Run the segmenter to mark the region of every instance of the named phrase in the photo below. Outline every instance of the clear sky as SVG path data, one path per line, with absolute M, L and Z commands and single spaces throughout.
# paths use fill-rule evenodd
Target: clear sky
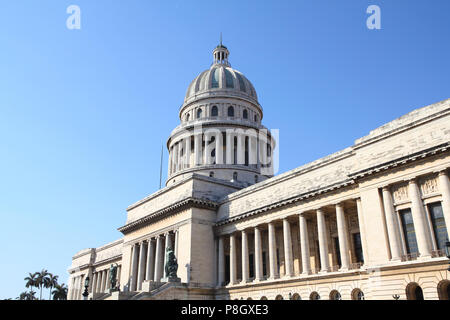
M 116 229 L 125 223 L 127 206 L 156 191 L 159 186 L 160 148 L 178 122 L 178 111 L 190 81 L 212 63 L 212 48 L 218 44 L 220 31 L 230 52 L 231 65 L 246 75 L 254 84 L 265 113 L 263 122 L 268 128 L 280 129 L 280 173 L 294 168 L 352 145 L 354 141 L 377 127 L 417 108 L 450 98 L 450 0 L 387 1 L 375 0 L 230 1 L 58 0 L 8 0 L 0 4 L 0 272 L 1 276 L 0 298 L 15 298 L 25 289 L 23 279 L 27 274 L 45 268 L 59 275 L 61 282 L 67 283 L 67 271 L 73 254 L 84 248 L 96 247 L 122 237 Z M 67 6 L 75 4 L 81 8 L 81 30 L 70 30 L 66 28 Z M 366 27 L 367 7 L 374 4 L 381 8 L 381 30 L 370 30 Z M 163 171 L 165 180 L 167 171 L 167 154 L 165 149 Z

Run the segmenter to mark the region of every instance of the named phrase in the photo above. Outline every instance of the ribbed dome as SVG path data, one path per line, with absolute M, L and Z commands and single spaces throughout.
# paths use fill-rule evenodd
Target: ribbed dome
M 229 65 L 228 60 L 229 50 L 221 44 L 213 50 L 214 61 L 210 69 L 204 71 L 193 80 L 189 86 L 185 98 L 185 103 L 199 95 L 203 96 L 209 93 L 216 95 L 220 93 L 231 95 L 236 95 L 257 101 L 257 94 L 251 82 L 240 72 L 234 69 Z
M 252 99 L 257 100 L 257 96 L 254 88 L 250 81 L 240 72 L 230 67 L 218 64 L 214 64 L 211 68 L 203 72 L 193 80 L 189 86 L 186 94 L 185 101 L 189 100 L 190 97 L 209 91 L 221 91 L 225 90 L 237 93 L 240 95 L 245 95 Z

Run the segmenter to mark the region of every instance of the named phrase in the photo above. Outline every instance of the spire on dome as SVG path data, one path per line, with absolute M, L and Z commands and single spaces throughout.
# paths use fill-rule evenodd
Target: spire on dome
M 213 64 L 220 64 L 228 66 L 230 66 L 229 62 L 228 61 L 229 52 L 227 48 L 227 47 L 222 44 L 222 32 L 220 35 L 220 43 L 213 51 L 213 55 L 214 59 Z

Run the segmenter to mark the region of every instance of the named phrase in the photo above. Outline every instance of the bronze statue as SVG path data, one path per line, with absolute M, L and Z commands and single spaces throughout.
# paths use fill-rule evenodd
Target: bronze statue
M 178 266 L 177 259 L 175 256 L 173 249 L 169 247 L 169 248 L 166 249 L 166 258 L 165 273 L 165 277 L 168 279 L 177 279 L 177 272 Z
M 111 264 L 110 269 L 109 276 L 110 286 L 111 290 L 116 290 L 117 273 L 118 265 L 116 264 Z

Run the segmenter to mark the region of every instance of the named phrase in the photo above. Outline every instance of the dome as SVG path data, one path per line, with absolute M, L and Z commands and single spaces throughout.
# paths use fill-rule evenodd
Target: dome
M 214 61 L 210 68 L 201 73 L 192 81 L 187 90 L 184 102 L 187 103 L 196 98 L 206 96 L 223 94 L 235 96 L 240 96 L 255 101 L 257 104 L 257 94 L 251 82 L 240 72 L 232 68 L 228 62 L 229 51 L 225 46 L 219 45 L 213 50 Z

